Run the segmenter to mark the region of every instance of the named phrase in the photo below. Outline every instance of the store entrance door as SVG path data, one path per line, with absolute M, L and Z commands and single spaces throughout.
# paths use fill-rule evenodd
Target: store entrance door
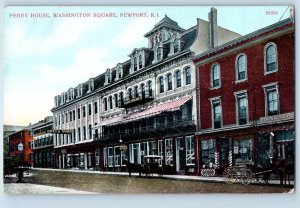
M 184 171 L 185 160 L 184 143 L 183 138 L 176 138 L 176 144 L 175 142 L 176 152 L 176 172 L 178 173 L 182 173 L 183 175 Z

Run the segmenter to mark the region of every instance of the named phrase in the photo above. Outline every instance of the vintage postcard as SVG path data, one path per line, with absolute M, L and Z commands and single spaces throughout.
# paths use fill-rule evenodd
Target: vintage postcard
M 4 164 L 4 190 L 6 194 L 62 194 L 139 193 L 294 193 L 295 175 L 295 37 L 294 8 L 290 6 L 221 6 L 177 7 L 173 6 L 149 7 L 145 6 L 115 7 L 105 6 L 51 7 L 18 6 L 5 8 L 4 29 Z

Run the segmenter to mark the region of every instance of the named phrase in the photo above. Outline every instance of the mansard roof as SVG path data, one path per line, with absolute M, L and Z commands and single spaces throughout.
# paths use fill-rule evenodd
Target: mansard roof
M 144 37 L 148 37 L 151 34 L 160 29 L 164 27 L 179 31 L 179 32 L 183 32 L 185 30 L 179 26 L 178 27 L 178 23 L 170 18 L 166 15 L 165 16 L 161 21 L 156 24 L 155 25 L 153 29 L 144 35 Z

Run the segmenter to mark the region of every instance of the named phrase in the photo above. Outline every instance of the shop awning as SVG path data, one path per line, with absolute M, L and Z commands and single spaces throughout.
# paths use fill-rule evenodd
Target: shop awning
M 193 96 L 187 96 L 185 97 L 176 99 L 168 101 L 164 103 L 160 103 L 154 106 L 152 106 L 141 111 L 131 113 L 126 115 L 122 115 L 106 119 L 102 121 L 99 125 L 102 126 L 117 125 L 115 124 L 125 123 L 143 118 L 157 115 L 163 112 L 171 111 L 175 111 L 180 109 L 180 107 L 193 98 L 191 97 Z

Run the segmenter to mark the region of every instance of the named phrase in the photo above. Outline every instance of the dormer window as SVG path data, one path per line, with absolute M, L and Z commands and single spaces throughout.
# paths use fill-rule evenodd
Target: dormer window
M 134 61 L 134 72 L 137 71 L 137 58 L 135 56 Z
M 83 92 L 83 87 L 81 83 L 79 86 L 78 84 L 78 95 L 79 97 L 82 96 Z
M 176 40 L 174 42 L 174 54 L 178 52 L 179 52 L 179 42 L 180 41 Z
M 143 68 L 142 67 L 142 55 L 139 55 L 139 69 Z
M 162 58 L 162 52 L 161 54 L 162 50 L 163 49 L 159 48 L 157 50 L 157 61 L 160 61 Z
M 94 79 L 90 79 L 89 82 L 89 91 L 88 89 L 89 92 L 94 90 Z

